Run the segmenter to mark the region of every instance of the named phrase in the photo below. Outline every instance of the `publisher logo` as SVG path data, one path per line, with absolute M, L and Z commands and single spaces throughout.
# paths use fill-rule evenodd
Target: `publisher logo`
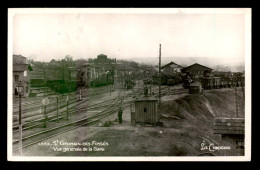
M 203 142 L 201 144 L 201 150 L 204 151 L 209 150 L 207 151 L 213 152 L 217 150 L 231 150 L 231 147 L 229 146 L 218 146 L 213 143 L 209 142 L 211 143 L 206 143 L 203 139 Z

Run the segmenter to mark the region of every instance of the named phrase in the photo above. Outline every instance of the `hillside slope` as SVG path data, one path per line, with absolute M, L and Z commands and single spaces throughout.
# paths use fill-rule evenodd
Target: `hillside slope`
M 169 118 L 161 117 L 160 120 L 164 123 L 164 127 L 159 127 L 131 126 L 130 113 L 128 109 L 124 110 L 123 119 L 123 124 L 115 124 L 109 127 L 92 127 L 99 130 L 94 134 L 86 137 L 79 142 L 100 141 L 106 141 L 109 145 L 103 148 L 106 150 L 103 152 L 81 152 L 73 153 L 76 156 L 196 156 L 201 154 L 210 153 L 219 156 L 223 156 L 225 151 L 216 151 L 202 150 L 202 142 L 207 146 L 213 143 L 216 146 L 223 146 L 222 140 L 220 135 L 213 134 L 213 128 L 214 116 L 220 116 L 231 117 L 235 116 L 235 102 L 234 89 L 220 89 L 205 91 L 205 95 L 188 95 L 175 100 L 163 101 L 159 113 L 170 116 L 174 116 L 174 118 Z M 240 109 L 239 116 L 244 118 L 244 111 L 242 101 L 242 93 L 240 89 L 238 93 L 238 101 Z M 70 156 L 71 153 L 61 153 L 60 156 Z M 86 127 L 83 132 L 85 133 L 89 131 L 88 127 Z

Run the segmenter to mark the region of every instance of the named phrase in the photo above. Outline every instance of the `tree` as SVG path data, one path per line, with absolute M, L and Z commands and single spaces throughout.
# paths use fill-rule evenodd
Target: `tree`
M 66 55 L 64 61 L 65 59 L 65 65 L 68 67 L 74 67 L 75 65 L 74 60 L 73 62 L 73 57 L 70 55 Z
M 76 67 L 81 68 L 85 63 L 86 65 L 87 61 L 86 59 L 78 59 L 74 61 L 76 62 L 75 63 Z

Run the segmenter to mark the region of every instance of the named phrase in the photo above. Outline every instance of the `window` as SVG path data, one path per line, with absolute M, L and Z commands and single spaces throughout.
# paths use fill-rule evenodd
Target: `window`
M 27 90 L 29 89 L 27 85 L 26 88 L 26 93 L 30 92 Z
M 18 82 L 19 80 L 19 75 L 15 75 L 15 81 Z
M 27 75 L 27 70 L 25 70 L 24 73 L 24 77 L 28 76 Z
M 147 111 L 146 107 L 145 109 L 144 107 L 144 113 L 148 112 Z

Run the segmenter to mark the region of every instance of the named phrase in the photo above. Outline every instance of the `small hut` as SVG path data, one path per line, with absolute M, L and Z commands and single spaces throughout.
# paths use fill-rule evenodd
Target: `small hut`
M 137 99 L 134 101 L 134 105 L 131 106 L 131 120 L 132 124 L 148 124 L 157 125 L 157 124 L 159 121 L 159 116 L 157 106 L 158 108 L 158 100 L 152 97 L 151 97 L 146 96 L 139 99 Z
M 192 83 L 191 83 L 189 87 L 189 93 L 192 94 L 201 94 L 202 92 L 202 87 L 200 82 L 196 81 Z
M 230 118 L 216 117 L 214 121 L 214 134 L 220 134 L 222 138 L 223 143 L 221 144 L 232 147 L 231 148 L 231 150 L 227 150 L 225 153 L 226 156 L 240 156 L 244 155 L 244 143 L 245 119 L 243 118 Z

